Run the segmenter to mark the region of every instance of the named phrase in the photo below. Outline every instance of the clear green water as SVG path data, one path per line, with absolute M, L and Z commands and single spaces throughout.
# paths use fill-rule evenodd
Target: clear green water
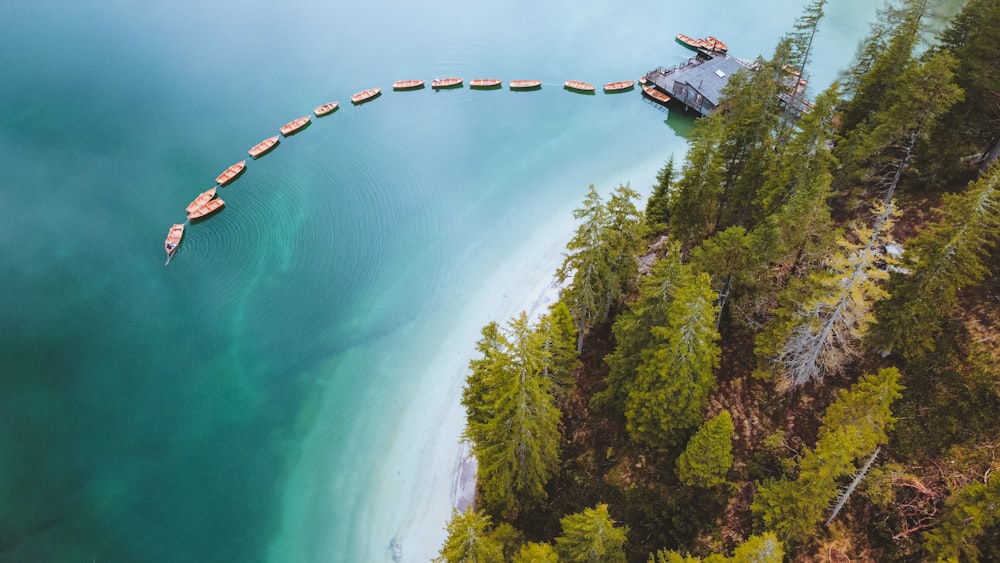
M 635 78 L 655 66 L 676 64 L 689 55 L 672 37 L 677 33 L 720 36 L 741 57 L 767 53 L 800 11 L 801 0 L 716 1 L 714 9 L 664 1 L 610 2 L 375 2 L 371 3 L 182 1 L 155 5 L 109 0 L 78 4 L 41 0 L 7 0 L 0 11 L 0 249 L 0 557 L 9 561 L 384 561 L 390 538 L 401 537 L 406 561 L 427 560 L 443 537 L 452 460 L 435 455 L 456 443 L 455 392 L 481 326 L 528 308 L 549 277 L 573 228 L 571 214 L 592 182 L 605 192 L 626 181 L 645 194 L 666 157 L 682 154 L 690 117 L 654 109 L 637 94 L 581 96 L 562 91 L 562 80 L 608 81 Z M 190 226 L 175 260 L 164 268 L 163 238 L 189 201 L 257 141 L 276 133 L 279 126 L 331 99 L 343 108 L 287 140 L 221 193 L 228 207 L 207 221 Z M 873 9 L 863 0 L 833 1 L 815 59 L 812 82 L 824 86 L 849 59 Z M 451 91 L 388 92 L 393 79 L 450 77 L 538 78 L 546 83 L 538 92 Z M 386 90 L 378 101 L 351 108 L 348 96 L 372 85 Z

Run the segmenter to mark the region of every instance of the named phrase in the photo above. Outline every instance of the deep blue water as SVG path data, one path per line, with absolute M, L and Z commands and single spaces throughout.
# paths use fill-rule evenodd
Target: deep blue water
M 155 4 L 102 0 L 76 4 L 43 0 L 6 0 L 0 7 L 0 223 L 0 518 L 0 561 L 382 561 L 395 530 L 376 527 L 393 521 L 434 544 L 442 539 L 445 522 L 412 522 L 405 503 L 372 502 L 389 490 L 405 496 L 425 485 L 407 481 L 407 468 L 425 463 L 399 443 L 438 433 L 434 411 L 421 414 L 417 398 L 452 393 L 481 326 L 530 306 L 534 296 L 519 293 L 547 280 L 572 229 L 571 213 L 593 182 L 602 192 L 628 182 L 646 196 L 658 169 L 671 154 L 681 158 L 691 118 L 678 111 L 666 115 L 637 94 L 582 96 L 561 89 L 568 78 L 598 83 L 637 77 L 655 66 L 677 64 L 690 54 L 672 39 L 676 33 L 722 37 L 738 57 L 768 53 L 799 12 L 802 0 L 719 1 L 714 9 L 664 1 L 610 2 L 374 2 L 370 3 L 181 1 Z M 166 268 L 161 244 L 171 223 L 184 221 L 183 207 L 247 149 L 285 123 L 332 99 L 343 108 L 288 139 L 220 193 L 228 207 L 208 220 L 188 227 L 181 249 Z M 814 59 L 812 82 L 822 88 L 848 62 L 873 10 L 863 0 L 832 1 Z M 442 76 L 543 79 L 541 91 L 389 91 L 392 80 Z M 381 85 L 383 97 L 358 108 L 348 104 L 351 93 Z M 404 549 L 406 560 L 426 559 L 425 552 Z M 458 438 L 445 427 L 440 438 L 449 444 Z

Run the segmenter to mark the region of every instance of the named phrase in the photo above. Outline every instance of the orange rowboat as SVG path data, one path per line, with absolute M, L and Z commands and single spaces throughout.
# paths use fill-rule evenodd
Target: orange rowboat
M 225 186 L 245 171 L 246 162 L 245 160 L 234 164 L 216 178 L 216 183 L 222 186 Z
M 215 197 L 217 188 L 213 186 L 212 188 L 202 193 L 196 198 L 186 207 L 185 211 L 189 213 L 213 199 Z
M 510 81 L 509 85 L 511 89 L 518 89 L 523 90 L 537 88 L 541 86 L 542 82 L 539 80 L 514 80 Z
M 184 224 L 173 224 L 168 234 L 165 243 L 165 250 L 168 256 L 165 265 L 168 264 L 173 255 L 176 251 L 182 239 L 185 227 Z
M 381 92 L 381 88 L 374 88 L 365 90 L 354 95 L 351 98 L 352 103 L 356 104 L 360 104 L 370 100 L 378 96 Z
M 706 39 L 702 40 L 702 46 L 708 50 L 717 52 L 722 53 L 726 53 L 728 49 L 727 45 L 720 40 L 712 36 L 708 36 Z
M 278 136 L 273 136 L 259 143 L 248 151 L 251 157 L 256 158 L 262 156 L 271 150 L 280 142 Z
M 212 199 L 198 207 L 188 213 L 188 219 L 193 220 L 201 218 L 213 213 L 225 206 L 225 203 L 220 197 L 215 199 Z
M 491 88 L 499 86 L 503 83 L 500 79 L 486 78 L 476 79 L 470 80 L 470 88 Z
M 395 90 L 411 90 L 421 88 L 424 86 L 424 80 L 403 80 L 401 81 L 397 81 L 392 83 L 392 88 Z
M 603 88 L 605 92 L 620 92 L 628 90 L 634 88 L 634 81 L 618 81 L 605 84 Z
M 288 123 L 280 128 L 280 133 L 285 136 L 289 136 L 296 133 L 311 122 L 311 116 L 305 116 L 296 119 Z
M 432 88 L 438 89 L 443 88 L 447 88 L 460 86 L 463 82 L 463 78 L 451 77 L 449 78 L 445 78 L 433 79 L 431 84 Z
M 333 112 L 333 111 L 337 110 L 339 106 L 338 102 L 334 101 L 335 102 L 329 102 L 322 105 L 318 106 L 314 109 L 314 113 L 317 117 L 321 117 Z
M 671 97 L 670 96 L 651 86 L 643 85 L 643 90 L 649 97 L 662 104 L 665 104 L 670 101 Z
M 591 92 L 595 91 L 595 86 L 588 83 L 579 81 L 572 80 L 568 80 L 564 83 L 564 87 L 568 89 L 575 90 L 583 92 Z
M 676 36 L 676 40 L 686 46 L 692 49 L 696 49 L 703 46 L 702 40 L 692 38 L 684 34 L 679 34 Z

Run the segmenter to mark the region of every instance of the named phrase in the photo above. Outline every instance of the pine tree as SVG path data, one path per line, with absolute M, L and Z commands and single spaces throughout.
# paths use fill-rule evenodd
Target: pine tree
M 979 560 L 980 553 L 974 542 L 986 529 L 1000 522 L 1000 473 L 995 472 L 984 482 L 974 482 L 957 489 L 946 501 L 944 515 L 935 527 L 924 535 L 927 550 L 936 561 L 965 561 L 974 563 Z
M 572 395 L 575 385 L 574 373 L 580 364 L 579 356 L 576 349 L 576 328 L 571 314 L 568 307 L 564 301 L 559 300 L 550 307 L 549 314 L 539 320 L 538 330 L 544 341 L 543 375 L 550 380 L 553 394 L 558 402 Z
M 455 510 L 452 518 L 447 527 L 448 535 L 438 557 L 432 560 L 436 563 L 504 563 L 501 545 L 490 536 L 488 529 L 491 522 L 490 517 L 480 512 L 473 512 L 470 506 L 463 514 Z
M 529 329 L 526 313 L 511 321 L 503 333 L 494 328 L 484 329 L 485 338 L 481 342 L 485 358 L 470 363 L 473 370 L 462 399 L 467 411 L 466 435 L 473 443 L 473 451 L 479 463 L 479 481 L 485 508 L 511 519 L 526 505 L 532 505 L 546 497 L 544 487 L 559 465 L 559 426 L 560 413 L 554 404 L 549 380 L 541 374 L 547 358 L 543 337 Z
M 780 42 L 770 60 L 757 59 L 754 72 L 740 71 L 732 76 L 723 90 L 720 105 L 724 107 L 725 129 L 721 150 L 724 166 L 723 182 L 724 190 L 719 210 L 716 230 L 736 225 L 749 229 L 754 226 L 752 208 L 759 187 L 764 183 L 767 172 L 776 156 L 777 135 L 782 116 L 781 96 L 790 96 L 797 85 L 799 79 L 791 74 L 789 62 L 791 43 L 786 39 Z
M 641 240 L 642 218 L 633 201 L 639 194 L 625 186 L 620 186 L 606 204 L 591 184 L 583 207 L 574 211 L 574 218 L 583 220 L 567 247 L 568 253 L 556 274 L 561 283 L 572 277 L 572 281 L 561 294 L 577 322 L 577 351 L 581 351 L 586 330 L 606 322 L 613 307 L 622 301 L 637 269 L 636 253 Z
M 683 439 L 683 433 L 699 424 L 708 394 L 715 384 L 714 368 L 718 365 L 720 351 L 716 342 L 720 336 L 715 328 L 717 308 L 714 303 L 716 296 L 710 287 L 710 279 L 707 273 L 689 277 L 677 289 L 669 310 L 667 327 L 653 327 L 653 334 L 657 341 L 654 349 L 646 355 L 638 370 L 635 384 L 628 394 L 625 413 L 628 432 L 635 440 L 659 447 L 674 444 Z
M 946 53 L 940 53 L 919 64 L 911 64 L 895 81 L 894 86 L 887 94 L 891 102 L 884 110 L 869 116 L 867 126 L 854 132 L 851 141 L 842 145 L 846 149 L 838 151 L 843 168 L 844 181 L 858 179 L 879 191 L 885 201 L 891 199 L 905 172 L 912 168 L 919 144 L 928 138 L 941 115 L 962 98 L 961 89 L 953 83 L 955 59 Z
M 838 493 L 838 479 L 854 473 L 856 460 L 873 452 L 876 447 L 887 442 L 887 433 L 896 421 L 891 412 L 891 404 L 901 396 L 898 371 L 894 368 L 884 368 L 876 374 L 863 377 L 827 408 L 815 450 L 805 450 L 799 464 L 799 476 L 796 480 L 783 479 L 767 482 L 759 486 L 751 507 L 754 514 L 760 518 L 765 528 L 774 532 L 785 542 L 798 542 L 808 537 L 823 520 L 826 512 Z
M 838 243 L 842 249 L 830 259 L 827 269 L 811 274 L 802 285 L 790 285 L 783 294 L 783 301 L 775 317 L 757 338 L 755 351 L 762 363 L 762 374 L 781 373 L 793 386 L 819 380 L 826 374 L 839 372 L 859 351 L 858 344 L 873 319 L 872 306 L 887 295 L 878 284 L 889 275 L 881 266 L 887 259 L 884 253 L 884 240 L 891 227 L 893 207 L 876 204 L 876 217 L 872 229 L 860 224 L 854 231 L 856 242 L 841 239 Z
M 964 194 L 945 196 L 940 220 L 925 227 L 908 245 L 905 264 L 892 274 L 887 287 L 892 296 L 877 307 L 877 323 L 873 330 L 873 345 L 884 350 L 897 350 L 907 357 L 917 357 L 928 351 L 933 350 L 944 321 L 957 305 L 959 291 L 982 280 L 988 271 L 984 264 L 989 248 L 995 244 L 1000 220 L 1000 167 L 995 166 L 989 174 L 972 183 Z
M 665 234 L 669 228 L 670 218 L 670 206 L 671 190 L 674 180 L 674 159 L 672 155 L 665 165 L 657 172 L 657 182 L 647 202 L 645 211 L 646 227 L 646 236 L 650 237 Z
M 784 552 L 782 544 L 777 539 L 773 533 L 768 532 L 760 535 L 753 535 L 748 538 L 736 548 L 732 557 L 727 557 L 717 554 L 709 556 L 704 559 L 688 555 L 683 555 L 673 550 L 662 550 L 650 555 L 649 563 L 779 563 L 783 561 Z
M 729 411 L 724 410 L 703 425 L 690 440 L 685 450 L 676 461 L 676 474 L 684 485 L 710 488 L 726 482 L 726 475 L 732 465 L 733 460 L 732 447 L 732 436 L 734 428 Z
M 923 21 L 928 9 L 928 0 L 905 0 L 903 10 L 882 9 L 877 20 L 880 27 L 874 27 L 866 45 L 862 48 L 863 54 L 853 70 L 841 81 L 853 94 L 843 114 L 842 123 L 844 132 L 851 132 L 870 116 L 877 114 L 892 100 L 888 94 L 895 89 L 898 80 L 913 63 L 912 54 L 919 39 Z
M 696 246 L 715 229 L 724 186 L 723 181 L 725 162 L 722 147 L 725 131 L 724 116 L 719 111 L 697 121 L 690 133 L 688 155 L 682 170 L 682 175 L 671 198 L 670 213 L 670 237 L 680 243 L 685 252 Z
M 560 562 L 567 563 L 624 563 L 626 560 L 624 552 L 624 546 L 628 528 L 616 527 L 608 512 L 608 505 L 599 503 L 594 509 L 586 509 L 580 513 L 566 516 L 561 519 L 562 535 L 556 538 L 555 548 Z
M 796 21 L 794 25 L 795 32 L 788 35 L 792 49 L 789 59 L 789 64 L 800 72 L 803 77 L 807 74 L 807 68 L 811 57 L 813 42 L 820 23 L 825 15 L 824 8 L 828 0 L 815 0 L 805 7 L 803 13 Z
M 513 559 L 511 563 L 558 563 L 559 560 L 555 550 L 550 544 L 529 542 L 523 546 Z
M 681 263 L 679 245 L 671 245 L 666 254 L 655 261 L 648 275 L 640 279 L 640 294 L 637 300 L 629 304 L 628 308 L 618 315 L 612 328 L 615 342 L 615 350 L 605 358 L 609 371 L 606 381 L 607 387 L 592 398 L 592 407 L 599 409 L 606 409 L 619 413 L 624 412 L 626 398 L 635 378 L 636 371 L 655 341 L 652 335 L 653 326 L 667 326 L 669 309 L 683 270 Z

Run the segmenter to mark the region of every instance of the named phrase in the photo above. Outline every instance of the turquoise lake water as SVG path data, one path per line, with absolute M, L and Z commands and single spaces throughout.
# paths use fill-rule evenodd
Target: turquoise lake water
M 638 94 L 580 96 L 561 89 L 566 78 L 601 84 L 681 62 L 691 54 L 672 39 L 676 33 L 720 36 L 737 56 L 767 55 L 801 10 L 802 0 L 723 0 L 704 6 L 669 1 L 603 2 L 535 1 L 337 3 L 188 0 L 150 5 L 114 0 L 69 4 L 52 0 L 6 0 L 0 8 L 0 227 L 0 456 L 0 561 L 389 561 L 388 542 L 406 529 L 403 561 L 427 561 L 443 538 L 445 521 L 422 520 L 413 505 L 450 502 L 420 495 L 438 489 L 413 479 L 430 471 L 447 483 L 452 467 L 420 452 L 447 451 L 458 439 L 454 426 L 437 420 L 437 405 L 451 403 L 481 326 L 529 307 L 547 282 L 574 227 L 571 214 L 592 183 L 605 193 L 626 182 L 647 196 L 658 169 L 672 153 L 681 159 L 691 116 L 657 109 Z M 282 143 L 221 193 L 228 207 L 208 220 L 190 226 L 172 263 L 164 268 L 163 238 L 191 199 L 277 127 L 333 99 L 343 107 Z M 866 0 L 832 0 L 817 46 L 810 79 L 822 89 L 848 61 L 874 10 Z M 392 80 L 446 76 L 542 79 L 540 91 L 390 91 Z M 384 88 L 381 99 L 351 107 L 349 95 L 374 85 Z

